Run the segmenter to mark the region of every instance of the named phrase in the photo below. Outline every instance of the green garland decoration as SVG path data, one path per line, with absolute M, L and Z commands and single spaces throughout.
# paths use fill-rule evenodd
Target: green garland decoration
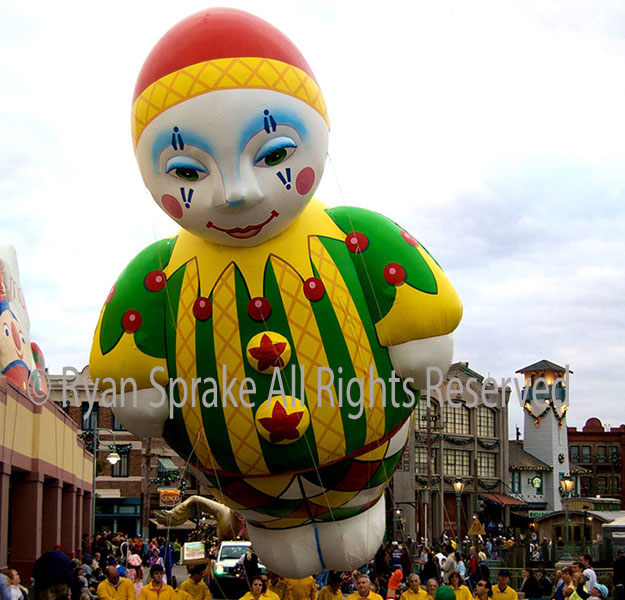
M 541 467 L 543 466 L 530 466 L 510 465 L 508 469 L 515 471 L 526 471 L 547 472 L 551 472 L 554 468 L 550 466 Z
M 170 486 L 178 482 L 178 488 L 181 493 L 181 498 L 183 497 L 187 486 L 186 478 L 176 471 L 167 471 L 158 475 L 150 480 L 149 483 L 159 486 Z
M 564 404 L 560 413 L 558 411 L 554 404 L 552 399 L 550 399 L 548 404 L 544 410 L 539 414 L 534 414 L 531 409 L 531 404 L 529 401 L 525 402 L 524 409 L 534 420 L 537 427 L 539 426 L 541 420 L 550 409 L 552 411 L 557 421 L 560 428 L 563 426 L 563 422 L 566 416 L 568 409 L 568 405 Z
M 491 443 L 483 441 L 480 439 L 478 439 L 477 442 L 480 447 L 486 449 L 493 449 L 499 446 L 501 442 L 501 440 L 497 439 Z
M 485 480 L 481 479 L 478 478 L 478 485 L 483 488 L 490 491 L 494 489 L 500 484 L 500 480 L 498 478 L 496 481 L 492 482 L 486 482 Z
M 78 438 L 84 442 L 86 448 L 89 452 L 94 453 L 95 437 L 95 433 L 91 430 L 82 431 L 78 434 Z M 108 444 L 107 442 L 106 446 L 110 446 L 116 452 L 119 454 L 128 454 L 131 448 L 131 444 Z

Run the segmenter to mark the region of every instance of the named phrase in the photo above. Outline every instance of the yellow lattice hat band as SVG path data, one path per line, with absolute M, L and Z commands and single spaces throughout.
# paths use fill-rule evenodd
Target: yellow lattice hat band
M 329 125 L 325 103 L 319 87 L 315 80 L 301 69 L 281 61 L 265 58 L 247 57 L 217 59 L 194 64 L 164 76 L 148 86 L 136 99 L 132 108 L 132 128 L 133 144 L 135 149 L 142 133 L 152 120 L 166 110 L 186 100 L 212 91 L 232 89 L 265 89 L 287 94 L 304 102 L 317 111 Z

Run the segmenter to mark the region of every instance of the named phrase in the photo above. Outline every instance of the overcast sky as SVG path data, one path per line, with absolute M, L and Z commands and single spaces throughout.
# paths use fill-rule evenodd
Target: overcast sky
M 267 3 L 242 1 L 219 3 L 248 10 L 276 25 L 298 45 L 315 73 L 325 97 L 331 121 L 330 161 L 316 197 L 331 205 L 359 205 L 382 212 L 407 228 L 441 262 L 464 302 L 464 318 L 457 331 L 455 357 L 486 376 L 512 377 L 517 369 L 544 358 L 572 368 L 569 424 L 581 426 L 590 415 L 616 426 L 625 420 L 625 202 L 625 2 L 561 1 L 428 2 L 298 1 Z M 0 2 L 0 202 L 0 241 L 16 246 L 31 324 L 31 337 L 41 345 L 52 373 L 66 365 L 85 366 L 99 311 L 112 283 L 131 258 L 149 243 L 174 233 L 177 226 L 162 213 L 143 186 L 133 155 L 129 123 L 131 97 L 138 71 L 154 43 L 172 24 L 210 4 L 194 1 L 68 2 Z M 522 423 L 522 413 L 515 400 L 510 411 L 510 428 Z

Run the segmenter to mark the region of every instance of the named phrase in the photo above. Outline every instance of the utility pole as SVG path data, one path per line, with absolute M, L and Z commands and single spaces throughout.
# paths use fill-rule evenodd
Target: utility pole
M 426 543 L 429 547 L 432 543 L 432 525 L 433 513 L 432 474 L 431 464 L 432 450 L 431 423 L 429 397 L 426 401 L 426 446 L 427 478 L 427 500 L 428 500 L 426 508 Z
M 143 460 L 142 498 L 141 522 L 142 526 L 142 537 L 144 541 L 149 538 L 149 525 L 150 503 L 149 493 L 150 475 L 150 466 L 152 453 L 151 444 L 151 438 L 143 438 L 142 443 L 143 452 L 142 456 Z

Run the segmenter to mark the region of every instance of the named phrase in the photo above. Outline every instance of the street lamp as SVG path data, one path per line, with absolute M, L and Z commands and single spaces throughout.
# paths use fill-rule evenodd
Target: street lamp
M 113 439 L 113 444 L 102 444 L 111 451 L 106 460 L 112 465 L 117 464 L 121 458 L 117 451 L 117 447 L 115 435 L 113 431 L 107 428 L 93 427 L 93 491 L 91 509 L 91 513 L 92 535 L 95 534 L 96 497 L 97 452 L 106 450 L 104 448 L 100 449 L 100 441 L 99 432 L 104 431 L 110 434 Z
M 568 474 L 560 480 L 560 486 L 565 498 L 567 501 L 565 505 L 565 538 L 564 553 L 561 558 L 562 561 L 572 561 L 573 559 L 570 553 L 569 542 L 569 501 L 571 493 L 574 488 L 574 481 Z
M 457 519 L 457 551 L 460 551 L 461 545 L 461 495 L 465 486 L 465 482 L 458 479 L 453 484 L 456 495 Z

